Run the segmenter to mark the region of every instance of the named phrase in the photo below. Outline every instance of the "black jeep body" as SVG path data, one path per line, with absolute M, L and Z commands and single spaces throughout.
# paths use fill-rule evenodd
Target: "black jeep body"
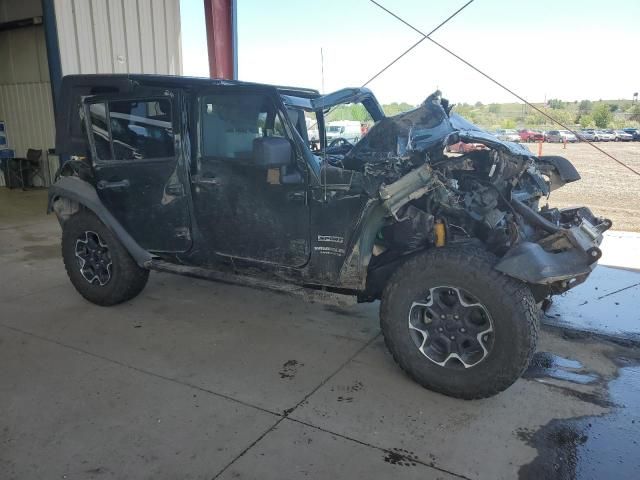
M 314 90 L 219 80 L 147 75 L 81 75 L 64 77 L 57 112 L 56 153 L 69 157 L 49 194 L 49 211 L 55 211 L 63 227 L 63 253 L 65 224 L 80 213 L 90 214 L 105 229 L 103 234 L 78 226 L 69 240 L 68 270 L 80 269 L 71 279 L 84 296 L 100 304 L 119 303 L 138 293 L 146 283 L 145 271 L 152 269 L 291 290 L 302 289 L 351 295 L 364 302 L 379 299 L 396 309 L 389 292 L 412 262 L 446 262 L 442 255 L 468 256 L 471 271 L 475 257 L 483 272 L 526 292 L 527 302 L 540 302 L 585 280 L 601 255 L 598 245 L 612 222 L 595 216 L 585 207 L 560 210 L 540 205 L 553 189 L 581 178 L 569 161 L 561 157 L 536 157 L 524 146 L 499 140 L 456 115 L 437 91 L 416 109 L 388 118 L 371 92 L 363 88 L 346 89 L 324 96 Z M 456 359 L 466 371 L 480 353 L 487 358 L 496 320 L 488 307 L 466 286 L 459 288 L 453 279 L 438 287 L 437 275 L 424 303 L 408 303 L 409 329 L 420 333 L 413 341 L 424 356 L 441 367 Z M 467 345 L 427 345 L 436 339 L 434 327 L 432 297 L 442 294 L 458 300 L 443 308 L 477 317 L 492 329 L 478 329 Z M 353 147 L 344 141 L 337 149 L 326 148 L 325 115 L 334 105 L 360 102 L 376 124 Z M 108 300 L 97 287 L 114 288 L 116 271 L 136 270 L 142 287 L 124 287 Z M 466 394 L 415 373 L 399 359 L 399 363 L 421 383 L 442 392 L 469 398 L 495 393 L 506 386 Z M 317 121 L 321 153 L 311 151 L 304 117 Z M 123 250 L 133 266 L 116 263 L 110 242 Z M 480 146 L 464 153 L 449 153 L 447 147 L 461 142 Z M 421 321 L 430 327 L 416 328 L 411 317 L 415 308 L 424 308 Z

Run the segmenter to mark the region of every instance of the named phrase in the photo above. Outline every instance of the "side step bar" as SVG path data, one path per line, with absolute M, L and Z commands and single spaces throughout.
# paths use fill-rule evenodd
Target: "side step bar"
M 341 306 L 349 306 L 357 304 L 357 296 L 345 294 L 319 289 L 306 287 L 302 285 L 293 284 L 265 279 L 260 277 L 236 274 L 199 267 L 175 264 L 157 259 L 152 259 L 144 263 L 144 267 L 159 272 L 171 273 L 223 283 L 279 292 L 300 297 L 306 301 Z

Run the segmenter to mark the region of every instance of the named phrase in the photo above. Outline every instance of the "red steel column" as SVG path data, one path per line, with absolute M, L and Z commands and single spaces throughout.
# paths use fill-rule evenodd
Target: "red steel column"
M 234 41 L 234 0 L 203 0 L 204 4 L 210 77 L 213 78 L 234 79 L 235 62 Z

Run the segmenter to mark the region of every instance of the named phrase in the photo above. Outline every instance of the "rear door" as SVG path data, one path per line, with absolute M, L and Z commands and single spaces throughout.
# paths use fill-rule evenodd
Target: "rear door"
M 143 95 L 91 97 L 85 100 L 85 111 L 86 125 L 90 140 L 98 195 L 108 209 L 143 248 L 156 252 L 184 252 L 191 246 L 189 215 L 185 184 L 184 161 L 180 139 L 187 137 L 182 129 L 187 127 L 180 122 L 183 100 L 179 92 L 163 90 L 159 91 L 145 91 Z

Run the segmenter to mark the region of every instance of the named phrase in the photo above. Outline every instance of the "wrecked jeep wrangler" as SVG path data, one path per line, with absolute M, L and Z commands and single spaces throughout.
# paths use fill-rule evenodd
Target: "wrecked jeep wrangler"
M 380 300 L 381 329 L 387 345 L 398 364 L 419 384 L 444 394 L 469 399 L 490 396 L 510 386 L 526 368 L 535 349 L 539 308 L 550 296 L 561 293 L 586 280 L 601 255 L 598 246 L 611 221 L 594 216 L 586 207 L 559 209 L 542 205 L 553 190 L 581 178 L 568 159 L 556 156 L 536 157 L 520 144 L 501 141 L 451 112 L 451 106 L 436 92 L 415 109 L 389 118 L 369 90 L 355 87 L 323 96 L 314 90 L 221 80 L 139 75 L 80 75 L 64 77 L 57 110 L 57 154 L 69 157 L 49 193 L 49 212 L 55 211 L 62 227 L 62 255 L 70 280 L 81 295 L 97 305 L 113 305 L 132 299 L 145 287 L 150 269 L 295 292 L 320 292 L 319 296 L 348 295 L 362 302 Z M 352 103 L 362 104 L 375 124 L 359 142 L 338 141 L 327 147 L 324 116 L 334 106 Z M 314 118 L 320 133 L 320 153 L 310 150 L 306 117 Z M 455 153 L 446 147 L 462 143 L 476 146 Z

